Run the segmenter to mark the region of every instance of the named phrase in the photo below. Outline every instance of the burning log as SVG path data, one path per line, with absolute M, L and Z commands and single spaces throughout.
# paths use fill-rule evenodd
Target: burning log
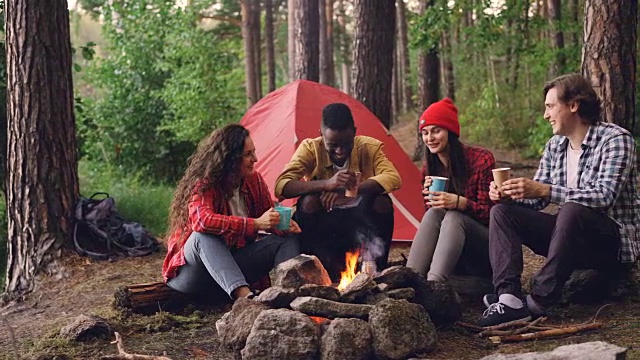
M 354 304 L 342 303 L 319 298 L 309 297 L 298 297 L 290 304 L 291 308 L 310 316 L 318 316 L 333 319 L 341 317 L 346 318 L 358 318 L 367 320 L 372 306 L 364 304 Z

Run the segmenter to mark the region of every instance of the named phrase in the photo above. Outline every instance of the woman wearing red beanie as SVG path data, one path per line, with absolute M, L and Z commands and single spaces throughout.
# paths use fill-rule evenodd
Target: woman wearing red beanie
M 457 108 L 448 97 L 429 106 L 420 118 L 420 131 L 427 150 L 423 169 L 424 181 L 424 195 L 426 211 L 412 244 L 407 265 L 433 281 L 446 281 L 452 273 L 491 277 L 491 268 L 488 252 L 488 231 L 489 211 L 493 203 L 489 198 L 488 191 L 495 162 L 494 156 L 486 149 L 465 145 L 459 141 L 460 127 Z M 429 191 L 433 175 L 448 178 L 445 191 Z

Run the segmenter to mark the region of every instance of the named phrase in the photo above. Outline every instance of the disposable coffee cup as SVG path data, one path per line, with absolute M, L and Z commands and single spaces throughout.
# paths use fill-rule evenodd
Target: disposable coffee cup
M 435 176 L 431 176 L 432 183 L 428 190 L 432 192 L 437 192 L 435 191 L 442 192 L 446 190 L 446 189 L 448 178 L 444 177 Z
M 345 194 L 346 197 L 357 197 L 358 191 L 358 186 L 360 183 L 362 179 L 362 174 L 361 172 L 357 172 L 355 173 L 356 179 L 356 186 L 350 189 L 346 189 Z
M 501 196 L 505 196 L 505 195 L 500 189 L 502 186 L 503 182 L 509 179 L 510 177 L 510 171 L 511 169 L 507 167 L 503 168 L 499 168 L 495 169 L 492 170 L 494 181 L 494 182 L 500 191 Z
M 280 219 L 278 224 L 276 225 L 276 229 L 281 230 L 288 230 L 290 227 L 290 223 L 292 212 L 292 208 L 290 207 L 281 206 L 277 206 L 273 208 L 276 211 L 280 214 Z

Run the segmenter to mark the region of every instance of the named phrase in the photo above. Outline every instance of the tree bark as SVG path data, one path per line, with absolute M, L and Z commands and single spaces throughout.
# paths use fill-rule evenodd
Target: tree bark
M 256 102 L 262 98 L 262 72 L 261 33 L 261 9 L 260 0 L 255 0 L 252 4 L 252 14 L 254 18 L 253 22 L 253 26 L 252 33 L 254 37 L 253 43 L 255 55 L 254 54 L 255 63 L 255 67 L 256 96 L 257 94 Z
M 352 65 L 351 56 L 352 54 L 350 45 L 351 41 L 348 32 L 346 18 L 344 0 L 339 0 L 338 6 L 339 12 L 337 16 L 337 21 L 340 35 L 339 39 L 341 60 L 340 70 L 341 78 L 341 90 L 345 93 L 349 94 L 351 90 L 351 63 Z
M 442 64 L 443 83 L 446 91 L 446 96 L 455 101 L 455 88 L 454 67 L 453 62 L 451 58 L 452 54 L 451 44 L 449 39 L 450 33 L 445 33 L 441 38 L 441 48 L 443 55 L 441 60 Z
M 560 24 L 562 20 L 560 0 L 548 0 L 549 22 L 552 33 L 552 46 L 556 53 L 556 59 L 555 63 L 552 63 L 551 70 L 554 77 L 564 72 L 564 69 L 566 65 L 566 61 L 564 53 L 564 36 L 563 32 L 560 28 Z
M 295 50 L 294 73 L 294 79 L 304 79 L 316 82 L 319 82 L 319 9 L 317 0 L 297 0 L 295 8 L 294 25 L 294 44 Z
M 352 95 L 359 100 L 370 110 L 375 114 L 385 127 L 389 128 L 391 121 L 391 95 L 395 25 L 395 16 L 388 16 L 395 13 L 395 0 L 381 0 L 373 2 L 369 0 L 356 0 L 354 5 L 355 33 L 354 57 L 352 71 Z
M 399 79 L 399 83 L 403 92 L 402 99 L 402 112 L 405 113 L 414 107 L 413 100 L 413 91 L 411 85 L 411 69 L 409 52 L 408 47 L 408 34 L 406 14 L 406 8 L 404 0 L 397 0 L 397 16 L 399 36 L 399 45 L 397 43 L 400 68 L 402 69 L 402 78 Z
M 434 45 L 433 48 L 420 51 L 418 56 L 419 74 L 418 78 L 419 90 L 420 111 L 423 111 L 431 104 L 438 101 L 440 96 L 439 91 L 440 78 L 439 67 L 439 57 L 437 45 Z M 421 136 L 417 130 L 418 128 L 416 123 L 416 145 L 413 158 L 413 161 L 417 161 L 423 158 L 425 147 Z M 434 6 L 435 0 L 423 0 L 420 4 L 419 13 L 423 14 L 427 6 Z
M 596 92 L 602 100 L 604 121 L 616 123 L 633 132 L 637 130 L 635 118 L 636 71 L 637 43 L 637 19 L 638 5 L 637 0 L 587 0 L 585 6 L 584 29 L 584 42 L 582 62 L 582 74 L 590 80 Z
M 247 103 L 247 109 L 257 102 L 258 96 L 256 66 L 256 54 L 255 50 L 256 44 L 254 44 L 255 38 L 253 31 L 255 28 L 255 17 L 253 14 L 253 3 L 258 0 L 241 0 L 241 12 L 243 25 L 242 28 L 242 35 L 244 44 L 245 58 L 245 80 Z
M 572 24 L 577 24 L 579 20 L 578 0 L 568 0 L 567 2 L 568 6 L 567 6 L 569 13 L 569 17 Z M 577 31 L 573 30 L 569 32 L 569 37 L 568 41 L 570 42 L 570 46 L 578 46 L 581 39 Z
M 289 81 L 291 82 L 295 80 L 295 59 L 296 55 L 295 48 L 295 29 L 296 23 L 295 19 L 296 13 L 295 11 L 297 0 L 287 0 L 287 4 L 288 40 L 288 45 L 287 49 L 288 55 L 288 73 Z
M 274 40 L 273 6 L 273 0 L 264 0 L 265 12 L 265 40 L 267 71 L 267 85 L 269 93 L 276 89 L 276 72 L 275 63 Z
M 320 18 L 320 82 L 330 86 L 334 86 L 335 80 L 335 76 L 333 48 L 333 0 L 320 0 L 319 4 Z
M 44 2 L 36 0 L 15 0 L 5 3 L 6 9 L 8 124 L 7 176 L 8 263 L 5 290 L 10 298 L 18 298 L 34 288 L 36 274 L 42 271 L 49 273 L 55 272 L 58 258 L 64 245 L 71 243 L 73 217 L 78 195 L 76 128 L 73 109 L 74 105 L 69 19 L 66 0 L 52 0 Z

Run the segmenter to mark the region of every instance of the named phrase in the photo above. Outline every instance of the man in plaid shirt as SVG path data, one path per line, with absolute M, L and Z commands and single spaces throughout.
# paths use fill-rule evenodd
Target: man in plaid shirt
M 490 214 L 490 257 L 496 294 L 485 295 L 484 300 L 487 309 L 477 325 L 488 326 L 528 319 L 545 314 L 545 307 L 558 299 L 564 284 L 576 268 L 591 268 L 611 272 L 635 261 L 640 253 L 640 200 L 637 190 L 636 150 L 632 133 L 614 124 L 601 122 L 601 104 L 590 83 L 580 74 L 568 74 L 555 79 L 545 85 L 545 118 L 551 124 L 554 135 L 548 142 L 534 179 L 518 178 L 505 181 L 499 190 L 493 181 L 490 186 L 490 198 L 501 203 L 493 207 Z M 546 263 L 534 277 L 530 294 L 523 298 L 520 279 L 523 268 L 523 257 L 521 249 L 523 243 L 538 254 L 546 257 Z M 556 216 L 540 212 L 550 202 L 561 206 Z M 500 199 L 500 190 L 506 195 Z

